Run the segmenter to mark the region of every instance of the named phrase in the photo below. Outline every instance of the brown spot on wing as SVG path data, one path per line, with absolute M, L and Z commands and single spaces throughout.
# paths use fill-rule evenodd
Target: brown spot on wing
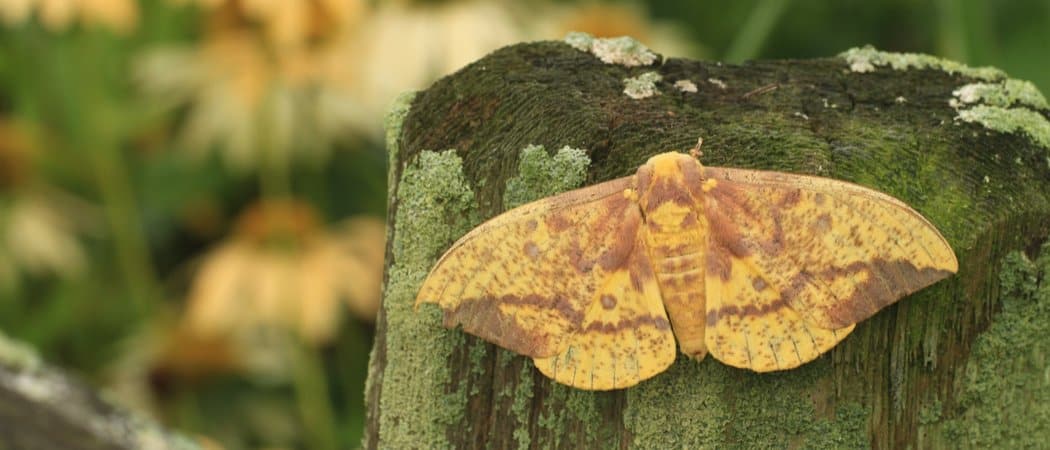
M 799 189 L 792 189 L 779 200 L 778 207 L 785 209 L 789 209 L 797 205 L 801 199 L 801 193 Z
M 812 230 L 814 234 L 822 234 L 826 233 L 831 229 L 832 225 L 832 220 L 829 214 L 825 212 L 819 215 L 813 223 L 812 226 Z
M 752 280 L 752 286 L 754 290 L 760 292 L 764 290 L 767 286 L 766 282 L 763 278 L 759 277 L 754 277 Z
M 564 215 L 558 214 L 547 215 L 545 219 L 546 224 L 552 233 L 556 233 L 564 231 L 570 228 L 573 224 Z
M 524 246 L 523 250 L 526 255 L 531 259 L 536 260 L 540 255 L 540 250 L 536 243 L 531 241 L 527 241 Z
M 602 295 L 600 300 L 603 307 L 607 310 L 611 310 L 615 308 L 617 303 L 616 298 L 607 294 Z

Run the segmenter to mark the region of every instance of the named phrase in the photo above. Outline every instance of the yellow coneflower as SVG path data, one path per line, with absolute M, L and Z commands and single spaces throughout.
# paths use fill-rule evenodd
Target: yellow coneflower
M 180 137 L 187 148 L 202 152 L 218 149 L 235 168 L 257 169 L 269 158 L 323 161 L 333 141 L 352 135 L 379 137 L 383 115 L 399 93 L 422 88 L 437 78 L 450 73 L 500 47 L 518 42 L 539 39 L 562 39 L 568 30 L 583 31 L 599 36 L 631 34 L 673 56 L 691 53 L 671 27 L 649 21 L 641 7 L 606 5 L 562 6 L 549 3 L 520 4 L 490 0 L 469 0 L 428 4 L 385 1 L 370 9 L 363 1 L 187 0 L 207 6 L 210 24 L 199 47 L 153 50 L 142 59 L 137 75 L 146 93 L 163 103 L 188 107 L 189 113 Z
M 200 45 L 196 47 L 157 48 L 144 55 L 137 66 L 136 75 L 144 91 L 162 105 L 189 108 L 187 123 L 180 131 L 180 141 L 186 149 L 199 153 L 218 149 L 233 168 L 244 170 L 260 169 L 263 164 L 285 165 L 297 158 L 320 163 L 326 158 L 333 142 L 356 130 L 355 101 L 343 86 L 353 85 L 351 67 L 358 63 L 348 54 L 344 32 L 364 15 L 364 1 L 255 1 L 202 1 L 208 7 L 210 24 Z M 257 23 L 261 23 L 265 31 L 260 33 Z
M 33 177 L 32 162 L 36 146 L 25 124 L 0 120 L 0 291 L 10 291 L 17 288 L 23 275 L 48 275 L 71 276 L 82 271 L 86 263 L 86 257 L 76 235 L 89 221 L 90 209 L 83 202 Z
M 27 21 L 35 10 L 41 23 L 50 30 L 59 32 L 67 30 L 74 22 L 79 21 L 86 25 L 100 25 L 122 33 L 130 32 L 138 23 L 138 6 L 134 0 L 0 0 L 0 18 L 6 25 L 16 25 Z
M 191 288 L 186 311 L 187 326 L 202 336 L 256 332 L 260 326 L 295 331 L 310 343 L 321 344 L 333 338 L 341 319 L 340 311 L 345 303 L 360 318 L 371 320 L 377 311 L 384 244 L 383 224 L 375 219 L 355 218 L 329 230 L 323 229 L 309 205 L 287 201 L 270 201 L 249 209 L 239 220 L 233 236 L 207 256 Z
M 305 45 L 317 40 L 328 39 L 351 27 L 364 17 L 367 6 L 365 0 L 298 0 L 294 1 L 280 0 L 180 0 L 175 3 L 195 3 L 213 12 L 221 12 L 212 17 L 213 21 L 222 23 L 221 27 L 229 27 L 232 21 L 259 24 L 265 31 L 266 36 L 274 45 L 283 46 Z

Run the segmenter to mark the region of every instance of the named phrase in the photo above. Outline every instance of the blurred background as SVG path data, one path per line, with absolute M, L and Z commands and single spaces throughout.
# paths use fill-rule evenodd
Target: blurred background
M 0 334 L 34 345 L 46 361 L 68 369 L 127 406 L 221 449 L 358 447 L 364 420 L 363 392 L 382 275 L 386 181 L 382 123 L 385 110 L 399 92 L 418 89 L 501 46 L 520 41 L 561 38 L 571 29 L 603 36 L 632 35 L 663 55 L 740 62 L 748 59 L 832 56 L 850 47 L 871 44 L 881 49 L 932 53 L 976 65 L 995 65 L 1050 92 L 1050 4 L 1043 0 L 897 0 L 881 1 L 751 0 L 706 3 L 689 0 L 519 2 L 492 0 L 0 0 Z

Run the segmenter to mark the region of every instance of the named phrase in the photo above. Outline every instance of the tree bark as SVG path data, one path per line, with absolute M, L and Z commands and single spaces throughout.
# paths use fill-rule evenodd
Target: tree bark
M 886 54 L 867 49 L 834 58 L 732 65 L 672 58 L 634 67 L 605 63 L 595 55 L 558 41 L 507 46 L 439 81 L 425 91 L 403 98 L 387 123 L 390 160 L 389 241 L 384 299 L 370 365 L 366 448 L 930 448 L 945 446 L 1022 446 L 1050 442 L 1050 385 L 1045 379 L 1048 338 L 1037 311 L 1050 311 L 1050 273 L 1039 275 L 1050 255 L 1038 260 L 1039 246 L 1050 232 L 1050 130 L 1045 102 L 1034 88 L 989 69 L 977 70 L 923 56 Z M 824 356 L 795 370 L 763 374 L 731 368 L 709 357 L 700 363 L 680 356 L 668 371 L 627 390 L 584 392 L 553 383 L 538 372 L 530 361 L 456 330 L 444 330 L 437 307 L 413 308 L 414 296 L 431 265 L 456 238 L 517 199 L 546 195 L 542 172 L 582 168 L 581 186 L 631 174 L 652 154 L 691 147 L 703 137 L 703 164 L 811 174 L 855 182 L 893 195 L 922 213 L 945 234 L 959 257 L 960 273 L 880 311 Z M 636 99 L 624 93 L 628 80 L 648 72 L 659 74 L 655 95 Z M 552 158 L 526 162 L 523 148 L 541 144 Z M 565 146 L 584 149 L 589 160 L 554 150 Z
M 184 450 L 200 449 L 197 442 L 165 430 L 151 421 L 123 410 L 101 398 L 94 390 L 56 368 L 43 364 L 32 350 L 0 334 L 0 449 L 37 450 L 65 449 L 74 450 L 129 450 L 133 449 Z

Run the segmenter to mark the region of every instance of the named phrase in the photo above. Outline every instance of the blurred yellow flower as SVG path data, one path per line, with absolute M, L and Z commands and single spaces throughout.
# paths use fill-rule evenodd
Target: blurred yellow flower
M 35 10 L 41 23 L 50 30 L 59 32 L 67 30 L 75 20 L 87 25 L 101 25 L 122 33 L 127 33 L 134 29 L 138 20 L 138 6 L 135 0 L 0 0 L 0 20 L 10 27 L 25 22 Z
M 602 36 L 619 33 L 635 35 L 665 51 L 690 50 L 670 27 L 650 22 L 640 7 L 598 4 L 566 6 L 546 2 L 525 4 L 493 0 L 452 1 L 433 4 L 382 2 L 372 9 L 362 1 L 323 0 L 301 1 L 271 0 L 182 0 L 203 5 L 212 20 L 199 47 L 157 48 L 142 57 L 136 74 L 146 93 L 163 104 L 188 107 L 189 114 L 179 137 L 186 148 L 197 153 L 218 150 L 234 168 L 254 170 L 271 158 L 283 165 L 296 158 L 323 162 L 334 142 L 354 135 L 380 137 L 382 118 L 393 99 L 403 91 L 419 89 L 502 46 L 533 39 L 561 39 L 570 29 Z
M 214 21 L 224 22 L 221 26 L 226 27 L 232 22 L 243 22 L 260 25 L 270 42 L 280 47 L 306 45 L 318 39 L 327 39 L 356 24 L 364 15 L 368 6 L 364 0 L 175 0 L 175 3 L 196 3 L 213 12 L 218 11 L 223 13 L 213 16 Z
M 0 291 L 18 290 L 22 274 L 71 276 L 82 271 L 86 263 L 85 253 L 77 238 L 77 233 L 90 223 L 91 210 L 81 201 L 34 178 L 32 168 L 36 145 L 26 125 L 0 119 Z
M 86 261 L 84 252 L 76 236 L 76 227 L 73 220 L 67 216 L 69 210 L 63 208 L 60 204 L 73 200 L 54 192 L 49 193 L 23 194 L 7 200 L 0 206 L 0 275 L 0 287 L 17 287 L 20 272 L 36 275 L 53 274 L 67 276 L 78 274 L 84 269 Z
M 214 28 L 199 47 L 156 48 L 144 55 L 137 65 L 136 76 L 144 91 L 164 107 L 189 107 L 190 113 L 179 137 L 183 147 L 199 154 L 216 149 L 223 152 L 226 162 L 236 169 L 253 170 L 267 163 L 285 165 L 293 159 L 303 159 L 314 162 L 325 161 L 334 140 L 353 134 L 355 119 L 354 100 L 342 86 L 354 84 L 345 78 L 353 76 L 351 67 L 357 63 L 342 46 L 345 40 L 336 39 L 313 42 L 309 45 L 291 45 L 275 48 L 250 28 Z
M 255 332 L 259 326 L 297 331 L 308 343 L 321 344 L 334 337 L 341 318 L 340 310 L 345 303 L 359 319 L 373 321 L 378 308 L 385 239 L 383 223 L 373 218 L 353 218 L 329 230 L 322 229 L 312 209 L 306 204 L 287 201 L 270 201 L 249 209 L 239 220 L 234 236 L 207 256 L 192 286 L 188 301 L 186 316 L 187 325 L 198 335 L 207 336 Z

